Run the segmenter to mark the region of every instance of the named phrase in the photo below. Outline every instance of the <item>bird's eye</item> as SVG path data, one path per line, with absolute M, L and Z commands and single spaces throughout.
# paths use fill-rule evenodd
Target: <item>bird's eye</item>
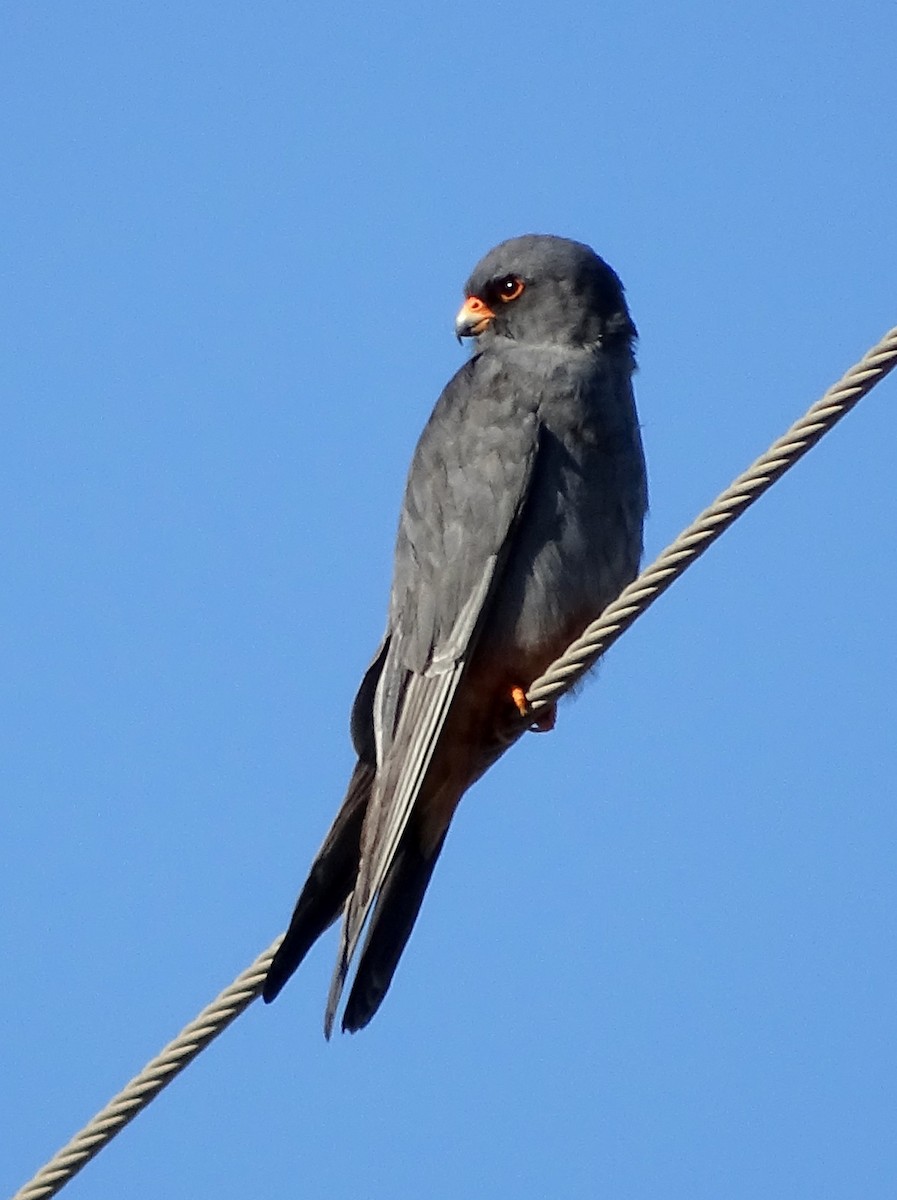
M 524 290 L 525 285 L 523 280 L 516 276 L 511 275 L 501 279 L 497 282 L 496 289 L 499 299 L 503 302 L 508 303 L 518 298 Z

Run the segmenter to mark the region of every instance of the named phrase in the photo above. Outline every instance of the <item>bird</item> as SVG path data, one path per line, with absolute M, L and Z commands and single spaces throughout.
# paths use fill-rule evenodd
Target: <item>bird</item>
M 341 807 L 316 857 L 261 989 L 265 1002 L 273 1001 L 320 935 L 341 917 L 339 949 L 325 1011 L 324 1032 L 329 1040 L 353 960 L 359 958 L 342 1016 L 342 1031 L 356 1032 L 374 1017 L 392 981 L 461 798 L 527 727 L 547 730 L 555 724 L 553 707 L 535 717 L 526 700 L 527 687 L 637 575 L 648 499 L 645 461 L 632 384 L 637 334 L 618 275 L 584 243 L 551 235 L 531 234 L 506 240 L 483 256 L 469 277 L 454 328 L 459 339 L 470 339 L 472 352 L 441 393 L 414 452 L 401 505 L 385 634 L 361 682 L 351 711 L 350 732 L 357 760 Z

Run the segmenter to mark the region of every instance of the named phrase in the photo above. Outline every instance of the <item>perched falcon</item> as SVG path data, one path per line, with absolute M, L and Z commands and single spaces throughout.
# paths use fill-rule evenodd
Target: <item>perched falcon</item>
M 329 1037 L 351 962 L 365 934 L 341 1026 L 351 1032 L 366 1026 L 381 1004 L 411 931 L 452 818 L 464 793 L 513 741 L 514 718 L 527 717 L 526 688 L 638 572 L 647 499 L 645 466 L 631 382 L 636 333 L 617 274 L 586 245 L 553 236 L 529 235 L 504 242 L 485 256 L 471 274 L 455 327 L 459 336 L 475 339 L 473 354 L 444 389 L 416 447 L 401 508 L 386 632 L 353 702 L 351 733 L 358 759 L 344 800 L 299 896 L 288 931 L 271 964 L 262 993 L 272 1001 L 321 933 L 342 915 L 339 951 L 326 1011 L 325 1032 Z M 552 711 L 536 723 L 543 729 L 554 723 Z

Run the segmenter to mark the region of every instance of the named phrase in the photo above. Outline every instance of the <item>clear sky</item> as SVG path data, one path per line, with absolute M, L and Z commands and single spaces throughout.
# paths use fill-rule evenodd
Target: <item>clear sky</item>
M 527 231 L 554 232 L 588 241 L 622 274 L 641 335 L 637 389 L 651 480 L 650 557 L 897 320 L 894 4 L 488 4 L 54 4 L 18 0 L 0 16 L 3 318 L 0 538 L 3 559 L 0 1075 L 0 1193 L 9 1194 L 280 932 L 352 767 L 346 720 L 357 681 L 382 631 L 398 502 L 414 441 L 441 387 L 463 359 L 451 327 L 468 270 L 495 241 Z M 388 1001 L 366 1032 L 324 1043 L 320 1025 L 335 941 L 320 943 L 275 1005 L 249 1011 L 68 1187 L 68 1197 L 539 1198 L 893 1198 L 897 1168 L 897 808 L 894 795 L 895 403 L 894 379 L 884 383 L 621 640 L 549 737 L 527 737 L 464 801 Z

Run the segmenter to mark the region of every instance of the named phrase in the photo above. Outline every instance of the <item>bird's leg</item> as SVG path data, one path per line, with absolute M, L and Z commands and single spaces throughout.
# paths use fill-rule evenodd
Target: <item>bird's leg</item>
M 524 689 L 516 684 L 511 690 L 511 698 L 522 718 L 533 718 L 530 729 L 537 732 L 549 732 L 554 729 L 556 721 L 556 705 L 551 704 L 545 707 L 537 716 L 533 717 L 533 710 L 527 699 Z

